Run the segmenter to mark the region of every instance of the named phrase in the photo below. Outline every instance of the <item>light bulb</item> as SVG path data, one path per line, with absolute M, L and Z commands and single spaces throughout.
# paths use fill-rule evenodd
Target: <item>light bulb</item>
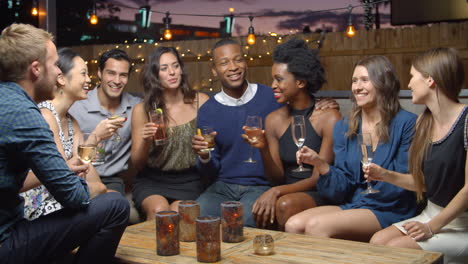
M 98 18 L 96 14 L 92 14 L 90 17 L 90 20 L 89 20 L 92 25 L 96 25 L 98 22 Z
M 353 25 L 351 24 L 347 27 L 346 34 L 347 36 L 351 38 L 351 37 L 355 36 L 356 32 L 356 31 Z
M 256 38 L 255 34 L 248 34 L 247 39 L 247 43 L 250 45 L 254 45 L 256 42 Z
M 38 9 L 35 7 L 33 7 L 31 11 L 31 13 L 33 16 L 37 16 L 38 14 Z
M 171 33 L 170 29 L 165 29 L 164 34 L 164 39 L 169 40 L 172 38 L 172 31 Z

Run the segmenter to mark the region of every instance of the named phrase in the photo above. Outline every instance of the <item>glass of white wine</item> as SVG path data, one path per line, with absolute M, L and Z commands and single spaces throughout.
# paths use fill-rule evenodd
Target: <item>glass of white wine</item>
M 118 124 L 122 127 L 122 124 L 127 121 L 127 114 L 125 113 L 112 113 L 114 114 L 110 114 L 108 118 L 110 120 L 114 120 L 120 118 L 124 118 L 122 122 Z M 116 129 L 114 136 L 111 140 L 113 141 L 117 141 L 118 142 L 122 141 L 122 139 L 120 135 Z
M 94 158 L 96 154 L 97 140 L 96 136 L 95 134 L 87 133 L 83 133 L 83 137 L 79 139 L 78 146 L 78 156 L 80 160 L 84 163 L 89 164 Z
M 295 143 L 299 150 L 301 149 L 305 142 L 306 134 L 305 121 L 304 116 L 300 115 L 296 115 L 294 116 L 293 117 L 291 127 L 291 131 L 294 143 Z M 292 170 L 294 172 L 301 172 L 310 171 L 310 169 L 308 168 L 303 167 L 302 163 L 299 163 L 299 167 Z
M 258 136 L 261 135 L 262 131 L 262 118 L 259 116 L 247 116 L 246 122 L 245 125 L 245 134 L 249 137 L 250 141 L 254 143 L 258 140 Z M 250 146 L 250 151 L 249 158 L 243 162 L 250 163 L 256 163 L 257 161 L 252 158 L 253 152 L 253 148 L 254 147 Z
M 372 163 L 374 151 L 373 150 L 372 134 L 370 133 L 360 133 L 362 134 L 357 134 L 358 145 L 361 155 L 361 161 L 363 168 L 367 167 L 368 166 Z M 380 191 L 373 188 L 370 181 L 367 181 L 367 187 L 365 191 L 361 192 L 363 194 L 368 194 L 377 193 Z

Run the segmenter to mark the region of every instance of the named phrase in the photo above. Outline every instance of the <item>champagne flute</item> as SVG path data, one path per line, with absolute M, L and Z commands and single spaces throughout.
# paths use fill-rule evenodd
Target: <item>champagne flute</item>
M 258 136 L 261 135 L 262 131 L 262 118 L 259 116 L 247 116 L 246 122 L 245 125 L 245 134 L 250 138 L 248 139 L 254 143 L 258 140 Z M 257 161 L 252 159 L 253 152 L 253 148 L 254 147 L 250 146 L 250 151 L 249 158 L 243 162 L 250 163 L 256 163 Z
M 300 115 L 294 115 L 293 118 L 291 129 L 293 140 L 299 150 L 301 149 L 305 142 L 306 131 L 305 126 L 305 121 L 304 116 Z M 301 172 L 310 171 L 310 169 L 308 168 L 304 168 L 301 162 L 298 167 L 292 170 L 294 172 Z
M 372 134 L 370 133 L 360 133 L 362 134 L 357 134 L 358 144 L 361 154 L 361 161 L 363 168 L 367 167 L 368 166 L 372 163 L 373 157 L 373 153 Z M 377 193 L 380 191 L 373 188 L 370 181 L 367 181 L 367 187 L 365 191 L 361 192 L 361 194 L 368 194 Z
M 125 113 L 113 113 L 115 114 L 110 114 L 108 118 L 110 120 L 114 120 L 120 118 L 125 118 L 119 125 L 123 124 L 126 120 L 127 122 L 127 114 Z M 111 140 L 113 141 L 117 141 L 118 142 L 122 141 L 122 139 L 119 133 L 118 134 L 118 130 L 116 130 L 114 136 Z
M 96 154 L 97 139 L 95 134 L 85 133 L 83 133 L 83 137 L 79 139 L 78 146 L 78 156 L 80 160 L 84 163 L 89 164 L 94 158 Z

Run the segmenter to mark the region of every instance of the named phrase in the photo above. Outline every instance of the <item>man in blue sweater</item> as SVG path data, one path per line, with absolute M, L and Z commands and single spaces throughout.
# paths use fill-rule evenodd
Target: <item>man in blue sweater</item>
M 220 215 L 220 204 L 225 201 L 240 201 L 243 205 L 245 226 L 255 227 L 255 222 L 252 213 L 252 207 L 257 198 L 271 186 L 264 176 L 262 159 L 258 150 L 254 148 L 252 156 L 256 163 L 248 163 L 244 162 L 249 156 L 251 149 L 241 136 L 244 132 L 242 129 L 248 116 L 258 115 L 263 119 L 271 112 L 278 109 L 280 105 L 276 101 L 271 88 L 260 84 L 249 83 L 246 79 L 247 64 L 243 56 L 241 46 L 236 42 L 230 39 L 223 39 L 216 43 L 212 50 L 213 61 L 212 68 L 213 75 L 221 80 L 222 90 L 211 98 L 199 109 L 197 127 L 208 126 L 213 128 L 216 133 L 215 144 L 215 150 L 210 153 L 199 151 L 208 147 L 202 136 L 194 136 L 192 146 L 199 156 L 197 166 L 201 174 L 211 178 L 215 182 L 197 199 L 201 206 L 201 215 Z

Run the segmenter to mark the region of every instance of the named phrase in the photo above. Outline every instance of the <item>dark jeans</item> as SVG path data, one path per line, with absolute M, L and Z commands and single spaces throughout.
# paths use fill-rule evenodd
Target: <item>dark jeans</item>
M 243 206 L 243 217 L 244 225 L 250 227 L 255 227 L 255 221 L 252 214 L 252 207 L 258 197 L 271 187 L 269 186 L 248 186 L 235 184 L 231 184 L 220 181 L 216 181 L 203 192 L 197 200 L 200 204 L 200 215 L 203 216 L 209 215 L 220 216 L 221 212 L 220 207 L 221 203 L 225 201 L 240 201 Z
M 81 210 L 63 209 L 49 215 L 43 216 L 33 221 L 21 221 L 13 226 L 9 237 L 0 243 L 0 262 L 5 264 L 40 263 L 51 263 L 53 259 L 60 257 L 79 247 L 78 251 L 75 257 L 75 263 L 111 263 L 121 237 L 128 222 L 129 212 L 129 205 L 126 199 L 120 194 L 113 192 L 100 195 L 91 200 L 87 208 Z

